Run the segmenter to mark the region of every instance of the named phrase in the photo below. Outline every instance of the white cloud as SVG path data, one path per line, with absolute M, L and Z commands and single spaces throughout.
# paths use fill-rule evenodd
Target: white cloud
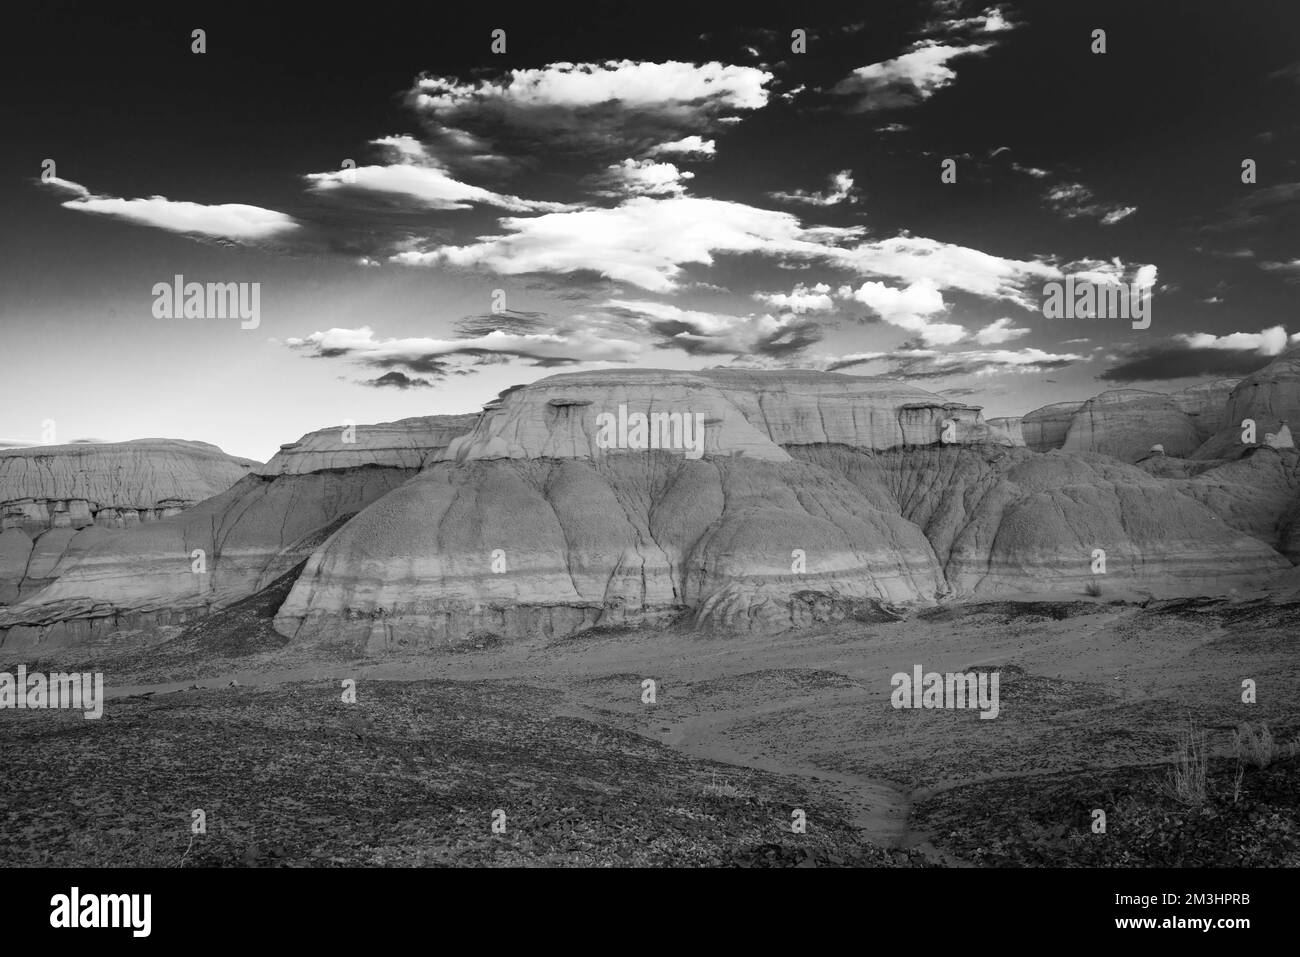
M 802 190 L 770 192 L 768 195 L 775 199 L 821 206 L 835 205 L 844 202 L 854 203 L 858 201 L 857 192 L 854 188 L 854 181 L 849 168 L 830 175 L 828 188 L 821 192 L 810 192 Z
M 1218 336 L 1208 333 L 1179 334 L 1175 337 L 1194 349 L 1233 351 L 1253 351 L 1266 356 L 1278 355 L 1285 349 L 1289 341 L 1300 338 L 1300 333 L 1288 339 L 1285 328 L 1279 325 L 1254 333 L 1239 332 Z
M 997 345 L 1020 338 L 1030 333 L 1031 329 L 1013 327 L 1013 319 L 1003 317 L 979 330 L 975 335 L 976 341 L 982 345 Z
M 617 101 L 627 108 L 676 110 L 759 109 L 766 104 L 768 94 L 764 86 L 773 76 L 762 69 L 711 62 L 699 65 L 674 61 L 660 63 L 610 60 L 603 63 L 553 63 L 539 69 L 512 70 L 500 79 L 463 83 L 451 77 L 423 77 L 416 83 L 416 105 L 434 112 L 452 111 L 466 104 L 494 102 L 522 107 L 562 107 L 574 109 Z
M 752 297 L 778 309 L 799 314 L 809 312 L 826 312 L 834 309 L 834 303 L 831 294 L 831 287 L 823 282 L 810 287 L 798 282 L 790 293 L 775 293 L 755 292 Z
M 1126 264 L 1117 256 L 1108 261 L 1086 259 L 1069 263 L 1062 267 L 1062 274 L 1069 273 L 1073 275 L 1076 282 L 1088 282 L 1096 284 L 1114 284 L 1129 283 L 1146 288 L 1154 288 L 1158 275 L 1158 267 L 1153 264 L 1132 265 Z
M 1104 225 L 1112 225 L 1121 221 L 1137 211 L 1136 206 L 1123 206 L 1097 201 L 1092 190 L 1083 184 L 1075 182 L 1064 182 L 1051 187 L 1043 194 L 1049 206 L 1066 219 L 1088 218 L 1097 219 Z
M 980 15 L 964 18 L 955 18 L 936 22 L 928 25 L 926 32 L 931 34 L 948 35 L 963 33 L 1004 33 L 1018 28 L 1021 24 L 1009 21 L 1001 8 L 993 6 L 984 10 Z
M 1035 348 L 1026 348 L 1019 350 L 973 350 L 942 352 L 932 349 L 901 349 L 888 352 L 871 352 L 846 355 L 829 360 L 830 368 L 843 368 L 869 362 L 887 363 L 886 374 L 905 379 L 925 379 L 967 375 L 982 376 L 1000 373 L 1040 373 L 1084 360 L 1088 357 L 1072 353 L 1054 354 Z
M 958 324 L 933 322 L 931 317 L 946 310 L 946 305 L 938 288 L 930 280 L 919 280 L 902 289 L 891 287 L 880 282 L 868 281 L 855 290 L 846 285 L 838 289 L 838 296 L 864 304 L 887 323 L 919 335 L 926 345 L 949 345 L 959 341 L 967 335 L 964 327 Z
M 90 198 L 91 194 L 87 188 L 78 183 L 55 176 L 46 181 L 42 181 L 42 185 L 67 193 L 71 193 L 82 198 Z
M 468 129 L 491 135 L 496 140 L 519 140 L 520 148 L 579 146 L 599 150 L 644 150 L 646 141 L 681 145 L 676 151 L 709 156 L 714 144 L 698 136 L 717 125 L 740 120 L 737 114 L 766 106 L 773 74 L 759 68 L 719 63 L 651 62 L 613 60 L 600 63 L 553 63 L 541 68 L 512 70 L 497 77 L 464 82 L 455 77 L 421 76 L 408 95 L 408 102 L 427 117 L 440 138 L 470 134 Z
M 207 205 L 183 201 L 173 201 L 161 196 L 129 199 L 95 195 L 79 184 L 60 179 L 52 184 L 62 191 L 75 193 L 77 198 L 67 200 L 62 204 L 65 208 L 117 218 L 130 222 L 178 233 L 242 241 L 266 240 L 297 229 L 299 225 L 289 216 L 279 212 L 245 204 L 227 204 Z
M 920 41 L 908 52 L 897 57 L 856 69 L 832 88 L 834 94 L 857 97 L 856 112 L 911 106 L 929 98 L 955 80 L 956 72 L 947 63 L 958 57 L 984 53 L 991 48 L 991 44 L 948 45 L 934 41 Z
M 654 196 L 681 195 L 685 189 L 684 182 L 694 177 L 694 173 L 679 170 L 675 164 L 644 160 L 626 159 L 621 163 L 608 166 L 602 179 L 613 187 L 612 195 L 634 195 Z
M 325 193 L 342 190 L 402 196 L 416 201 L 427 208 L 442 210 L 467 209 L 475 202 L 519 212 L 534 211 L 558 211 L 574 207 L 561 203 L 528 200 L 498 193 L 453 179 L 445 170 L 434 167 L 406 165 L 379 166 L 373 165 L 346 170 L 307 174 L 305 178 L 314 192 Z
M 1300 273 L 1300 259 L 1287 262 L 1268 261 L 1259 263 L 1261 268 L 1267 271 L 1290 272 Z
M 716 142 L 712 139 L 704 139 L 698 135 L 693 134 L 677 140 L 660 144 L 647 151 L 647 155 L 651 157 L 666 156 L 680 156 L 684 158 L 696 158 L 711 157 L 716 154 Z
M 1014 161 L 1010 164 L 1012 169 L 1038 179 L 1044 178 L 1050 175 L 1049 171 L 1045 169 L 1024 165 Z
M 429 152 L 424 144 L 408 134 L 397 134 L 371 140 L 371 144 L 381 147 L 391 158 L 393 162 L 403 162 L 418 165 L 441 165 Z
M 1032 282 L 1061 277 L 1060 269 L 1050 263 L 1034 260 L 1023 261 L 998 257 L 972 248 L 949 244 L 922 237 L 900 236 L 833 251 L 832 255 L 845 267 L 862 274 L 883 276 L 909 283 L 927 281 L 939 290 L 954 289 L 987 298 L 1008 300 L 1031 310 L 1039 309 L 1038 290 L 1031 296 L 1024 288 Z
M 530 217 L 507 217 L 500 221 L 506 233 L 461 246 L 442 246 L 426 252 L 407 251 L 393 256 L 392 261 L 412 265 L 480 266 L 507 275 L 537 272 L 568 273 L 589 270 L 657 292 L 666 292 L 677 288 L 684 263 L 711 265 L 717 253 L 753 253 L 786 258 L 824 258 L 837 254 L 828 244 L 861 235 L 861 230 L 853 227 L 805 230 L 795 216 L 736 203 L 682 196 L 662 199 L 635 197 L 612 209 L 588 209 Z
M 1101 219 L 1102 225 L 1111 225 L 1119 222 L 1131 215 L 1137 211 L 1137 207 L 1130 206 L 1126 207 L 1114 207 L 1105 212 Z

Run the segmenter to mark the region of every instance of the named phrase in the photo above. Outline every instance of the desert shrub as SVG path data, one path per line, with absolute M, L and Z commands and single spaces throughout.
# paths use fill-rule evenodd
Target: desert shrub
M 1190 722 L 1180 734 L 1173 767 L 1169 774 L 1166 786 L 1169 795 L 1180 803 L 1192 807 L 1204 805 L 1207 795 L 1207 775 L 1206 736 L 1204 732 L 1198 732 Z
M 1234 733 L 1234 752 L 1239 761 L 1246 761 L 1261 769 L 1269 766 L 1280 754 L 1281 748 L 1276 744 L 1266 723 L 1262 723 L 1257 732 L 1248 721 L 1238 727 Z

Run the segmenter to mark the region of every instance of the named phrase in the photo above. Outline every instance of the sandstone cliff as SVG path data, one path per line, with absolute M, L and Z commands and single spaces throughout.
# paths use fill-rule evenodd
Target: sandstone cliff
M 0 614 L 6 647 L 69 640 L 121 627 L 173 621 L 231 603 L 305 562 L 274 624 L 297 643 L 340 645 L 357 652 L 444 647 L 476 632 L 523 640 L 566 636 L 592 626 L 686 620 L 704 628 L 783 629 L 846 615 L 896 614 L 898 606 L 985 595 L 1080 595 L 1094 582 L 1113 593 L 1216 594 L 1280 577 L 1300 543 L 1295 449 L 1263 448 L 1235 463 L 1185 458 L 1216 418 L 1211 406 L 1222 384 L 1169 396 L 1128 390 L 1038 410 L 1020 419 L 985 423 L 979 409 L 889 380 L 810 372 L 620 370 L 558 375 L 505 391 L 478 415 L 416 419 L 357 428 L 354 443 L 337 427 L 305 436 L 226 491 L 177 516 L 132 530 L 95 529 L 103 538 L 56 559 L 57 539 L 39 561 L 59 579 L 40 594 Z M 16 550 L 0 538 L 0 569 Z
M 1064 445 L 1074 413 L 1082 406 L 1082 402 L 1071 401 L 1050 404 L 1034 410 L 1021 417 L 1022 436 L 1026 447 L 1034 451 L 1044 452 L 1059 449 Z
M 107 534 L 80 552 L 76 561 L 64 563 L 56 581 L 21 603 L 0 612 L 0 632 L 7 632 L 6 646 L 33 644 L 43 640 L 71 640 L 126 626 L 165 623 L 221 606 L 248 595 L 303 560 L 339 523 L 411 478 L 422 463 L 477 416 L 419 417 L 375 426 L 356 425 L 355 442 L 346 442 L 343 428 L 321 430 L 285 447 L 269 462 L 221 493 L 174 517 L 136 528 Z
M 508 392 L 418 477 L 364 510 L 314 552 L 275 620 L 277 630 L 299 642 L 341 644 L 372 653 L 399 647 L 437 647 L 476 631 L 511 637 L 564 635 L 595 624 L 651 622 L 685 613 L 699 625 L 773 628 L 800 625 L 811 595 L 835 601 L 928 602 L 947 595 L 1081 591 L 1093 577 L 1094 551 L 1104 550 L 1111 580 L 1166 593 L 1228 588 L 1287 567 L 1285 559 L 1263 542 L 1223 524 L 1210 509 L 1139 469 L 1097 454 L 1036 454 L 990 429 L 975 410 L 897 384 L 812 373 L 667 373 L 647 371 L 554 376 Z M 597 415 L 618 406 L 641 411 L 700 412 L 710 427 L 703 457 L 694 461 L 678 451 L 605 449 L 597 440 Z M 944 442 L 944 420 L 958 423 L 952 443 Z
M 1166 454 L 1179 457 L 1190 455 L 1201 443 L 1191 416 L 1166 394 L 1126 389 L 1105 392 L 1087 401 L 1072 415 L 1063 448 L 1067 451 L 1096 452 L 1127 462 L 1134 462 L 1148 455 L 1153 445 L 1161 444 Z
M 90 547 L 99 537 L 97 529 L 126 528 L 167 518 L 230 487 L 259 463 L 227 455 L 209 443 L 179 440 L 149 439 L 117 443 L 92 443 L 0 449 L 0 604 L 9 604 L 41 590 L 57 577 L 57 568 Z

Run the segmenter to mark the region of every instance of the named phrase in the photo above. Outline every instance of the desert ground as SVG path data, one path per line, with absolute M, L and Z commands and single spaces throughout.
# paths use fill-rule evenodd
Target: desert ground
M 4 865 L 325 866 L 1108 866 L 1300 866 L 1298 604 L 1221 598 L 1157 601 L 1095 596 L 941 605 L 892 621 L 841 620 L 776 636 L 702 631 L 688 627 L 592 630 L 566 639 L 510 642 L 475 635 L 437 651 L 364 660 L 322 651 L 309 661 L 270 628 L 288 580 L 187 627 L 120 633 L 24 662 L 29 669 L 103 671 L 109 700 L 100 721 L 63 711 L 0 711 L 8 770 L 0 781 Z M 894 709 L 889 678 L 918 664 L 933 671 L 998 670 L 1001 713 L 987 721 L 975 711 Z M 1257 702 L 1241 702 L 1244 679 L 1256 682 Z M 192 834 L 193 811 L 204 811 L 206 833 Z M 343 702 L 346 680 L 355 681 L 356 703 Z M 643 701 L 645 680 L 655 681 L 655 703 Z M 1106 832 L 1095 831 L 1095 810 L 1105 812 Z M 807 823 L 802 834 L 791 827 L 797 809 Z

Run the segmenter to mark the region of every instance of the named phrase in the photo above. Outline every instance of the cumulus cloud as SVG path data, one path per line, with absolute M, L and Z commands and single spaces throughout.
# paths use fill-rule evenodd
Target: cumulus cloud
M 929 98 L 955 80 L 956 72 L 947 64 L 958 57 L 982 54 L 992 47 L 987 43 L 975 43 L 957 46 L 924 39 L 915 44 L 910 51 L 895 58 L 858 68 L 831 88 L 833 94 L 852 98 L 855 113 L 913 106 Z
M 772 192 L 767 195 L 779 200 L 819 206 L 829 206 L 845 202 L 856 203 L 859 197 L 850 170 L 846 169 L 831 175 L 827 189 L 819 192 L 812 192 L 801 190 Z
M 866 281 L 856 290 L 846 285 L 838 290 L 839 297 L 862 303 L 885 322 L 918 335 L 926 345 L 946 345 L 956 343 L 965 337 L 966 331 L 960 324 L 933 322 L 933 317 L 947 309 L 941 293 L 932 281 L 923 279 L 900 289 L 875 281 Z
M 1003 317 L 977 331 L 974 338 L 980 345 L 997 345 L 1017 339 L 1029 334 L 1031 329 L 1014 327 L 1012 318 Z
M 173 201 L 161 196 L 129 199 L 92 194 L 87 188 L 77 183 L 56 178 L 48 184 L 57 190 L 75 196 L 62 203 L 63 207 L 183 234 L 242 242 L 255 242 L 279 237 L 298 229 L 299 225 L 292 217 L 276 211 L 245 204 L 227 204 L 207 205 L 183 201 Z
M 813 258 L 833 255 L 830 243 L 861 234 L 858 228 L 805 230 L 794 216 L 731 202 L 690 197 L 665 198 L 635 197 L 616 207 L 501 219 L 504 235 L 481 237 L 478 242 L 460 246 L 441 246 L 425 252 L 408 251 L 392 256 L 393 261 L 413 265 L 446 265 L 487 268 L 502 274 L 594 272 L 659 293 L 677 289 L 684 264 L 712 264 L 717 253 L 754 253 L 780 257 Z
M 440 130 L 460 130 L 471 136 L 491 134 L 494 140 L 520 137 L 546 143 L 550 149 L 576 147 L 636 153 L 705 132 L 743 112 L 765 107 L 773 74 L 759 68 L 719 63 L 647 62 L 624 59 L 595 63 L 553 63 L 541 68 L 512 70 L 496 78 L 465 82 L 453 77 L 422 75 L 408 95 L 408 101 Z M 696 152 L 711 152 L 702 139 Z
M 831 295 L 831 287 L 825 283 L 818 283 L 810 287 L 798 282 L 789 293 L 776 293 L 754 292 L 754 298 L 780 310 L 796 313 L 817 312 L 827 312 L 834 309 L 835 305 Z
M 609 187 L 606 193 L 619 196 L 636 195 L 651 196 L 680 195 L 685 192 L 685 181 L 694 177 L 694 173 L 679 170 L 674 163 L 646 160 L 627 159 L 620 163 L 609 166 L 599 180 Z
M 1179 334 L 1173 338 L 1184 343 L 1191 349 L 1205 349 L 1235 351 L 1252 351 L 1265 356 L 1274 356 L 1280 354 L 1287 346 L 1289 342 L 1300 339 L 1300 333 L 1289 338 L 1284 327 L 1279 325 L 1254 333 L 1236 332 L 1221 336 L 1208 333 Z
M 647 152 L 647 156 L 652 157 L 668 156 L 695 159 L 708 158 L 716 155 L 716 141 L 712 139 L 704 139 L 698 135 L 693 134 L 674 141 L 660 144 L 651 148 Z

